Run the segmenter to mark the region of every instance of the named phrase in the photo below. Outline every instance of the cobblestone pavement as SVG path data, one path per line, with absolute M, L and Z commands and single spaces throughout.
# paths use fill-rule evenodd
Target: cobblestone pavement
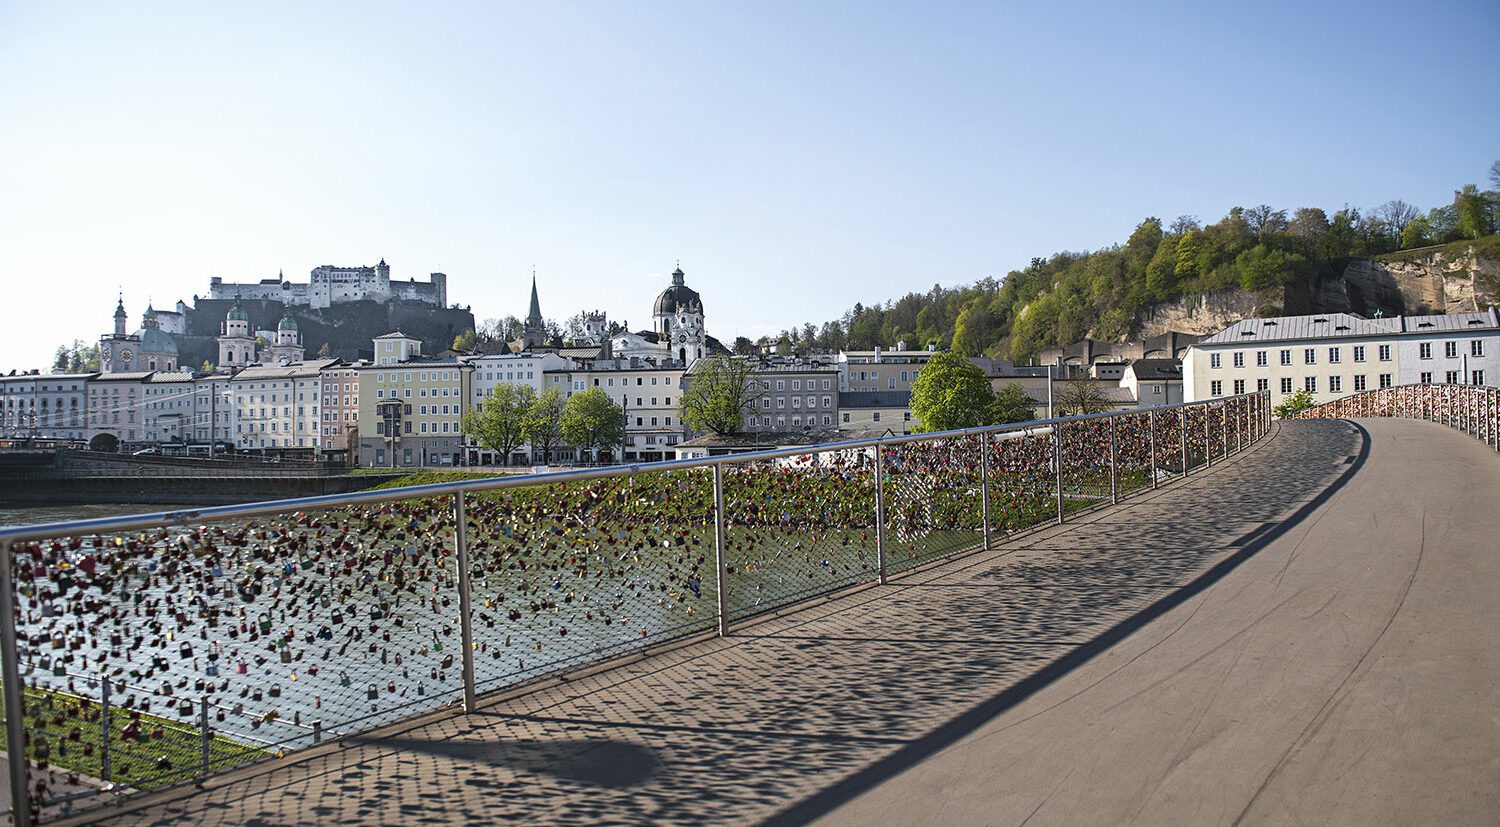
M 1210 588 L 1285 528 L 1284 517 L 1316 506 L 1350 471 L 1367 437 L 1345 423 L 1312 421 L 1279 427 L 1263 442 L 1187 480 L 980 552 L 738 629 L 730 638 L 701 641 L 507 698 L 485 701 L 474 714 L 447 713 L 209 780 L 202 788 L 169 792 L 95 815 L 120 822 L 269 824 L 482 823 L 509 820 L 548 824 L 801 822 L 834 812 L 872 790 L 898 789 L 905 774 Z

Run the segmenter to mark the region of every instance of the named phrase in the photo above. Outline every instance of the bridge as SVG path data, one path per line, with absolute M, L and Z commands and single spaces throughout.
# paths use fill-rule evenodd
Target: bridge
M 903 485 L 875 484 L 880 573 L 757 612 L 723 599 L 717 625 L 728 630 L 650 643 L 439 708 L 150 792 L 135 793 L 73 818 L 130 823 L 397 821 L 587 823 L 1285 823 L 1489 823 L 1500 808 L 1500 657 L 1492 638 L 1500 574 L 1496 400 L 1457 390 L 1435 402 L 1425 390 L 1424 420 L 1373 418 L 1268 421 L 1263 400 L 1147 414 L 1146 440 L 1127 440 L 1142 414 L 1029 427 L 1005 447 L 1000 432 L 980 434 L 983 526 L 921 512 L 931 527 L 983 529 L 977 545 L 948 537 L 943 552 L 896 566 L 902 544 L 920 552 L 922 538 L 901 520 Z M 1033 494 L 1012 463 L 1029 441 L 1054 447 L 1056 510 L 1002 531 L 1000 514 Z M 1108 462 L 1108 482 L 1066 459 L 1089 430 Z M 912 474 L 915 460 L 894 447 L 875 450 L 876 474 Z M 738 507 L 714 474 L 718 520 Z M 1130 475 L 1132 451 L 1149 454 L 1150 476 Z M 948 450 L 976 447 L 975 435 L 947 436 Z M 929 488 L 922 495 L 941 512 L 943 492 Z M 718 579 L 719 596 L 748 584 Z M 1162 424 L 1179 421 L 1175 441 Z

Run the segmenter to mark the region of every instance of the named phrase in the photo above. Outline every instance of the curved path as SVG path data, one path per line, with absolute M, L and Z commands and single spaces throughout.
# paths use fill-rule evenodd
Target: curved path
M 1050 530 L 747 627 L 728 639 L 703 641 L 484 704 L 473 716 L 444 714 L 137 802 L 101 815 L 142 823 L 473 823 L 515 819 L 538 823 L 1076 824 L 1081 823 L 1491 823 L 1500 808 L 1500 542 L 1500 459 L 1469 438 L 1428 422 L 1295 422 L 1208 472 Z

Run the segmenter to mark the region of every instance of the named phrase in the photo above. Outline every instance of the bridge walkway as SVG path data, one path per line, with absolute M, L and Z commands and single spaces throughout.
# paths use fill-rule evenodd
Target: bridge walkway
M 1500 668 L 1495 622 L 1500 598 L 1500 462 L 1475 441 L 1429 422 L 1287 422 L 1259 445 L 1189 480 L 979 553 L 749 626 L 728 639 L 704 641 L 486 702 L 475 715 L 443 713 L 365 737 L 211 779 L 200 789 L 164 793 L 109 813 L 120 822 L 349 823 L 715 823 L 942 824 L 1491 822 L 1500 805 Z

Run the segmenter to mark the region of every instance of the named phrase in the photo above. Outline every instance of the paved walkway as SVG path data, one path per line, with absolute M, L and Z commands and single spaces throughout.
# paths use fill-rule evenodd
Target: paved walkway
M 1138 823 L 1492 823 L 1500 802 L 1500 654 L 1495 644 L 1500 590 L 1500 460 L 1466 437 L 1427 423 L 1376 420 L 1359 423 L 1297 422 L 1204 475 L 1007 545 L 756 625 L 725 640 L 707 641 L 490 704 L 472 716 L 450 715 L 211 780 L 204 788 L 136 802 L 115 820 L 154 823 L 476 823 L 513 819 L 546 824 L 639 823 L 1019 824 Z

